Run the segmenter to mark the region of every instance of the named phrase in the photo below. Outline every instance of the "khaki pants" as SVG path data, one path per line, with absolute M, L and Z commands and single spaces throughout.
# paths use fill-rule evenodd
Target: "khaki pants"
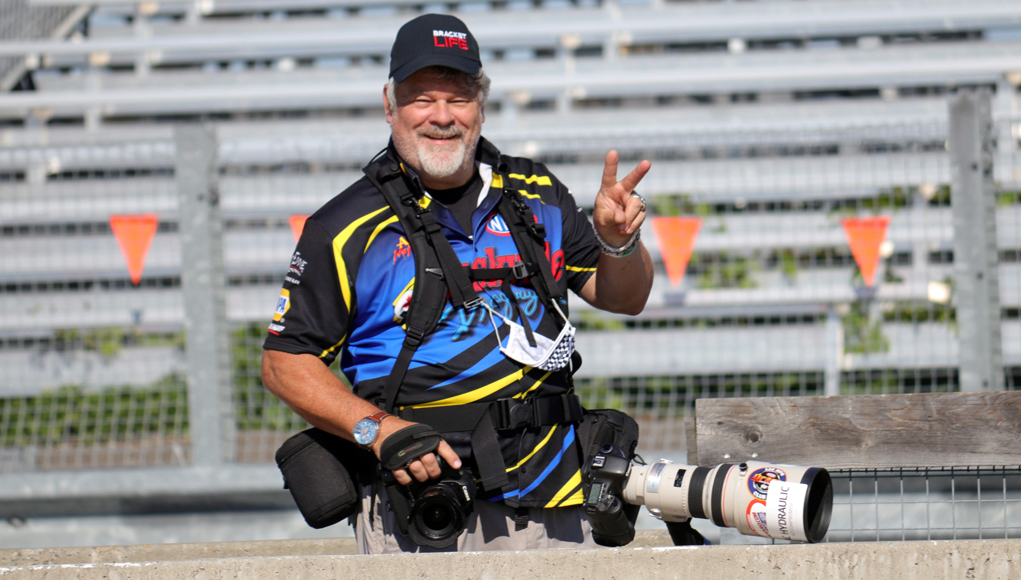
M 410 552 L 440 552 L 568 548 L 579 549 L 596 547 L 591 536 L 591 529 L 580 506 L 549 509 L 530 508 L 528 526 L 517 531 L 514 519 L 515 510 L 501 503 L 477 501 L 466 525 L 466 531 L 449 548 L 439 549 L 415 544 L 409 537 L 401 534 L 397 526 L 394 514 L 385 510 L 386 492 L 382 488 L 373 505 L 372 486 L 363 486 L 361 511 L 356 522 L 356 536 L 360 554 L 380 554 Z

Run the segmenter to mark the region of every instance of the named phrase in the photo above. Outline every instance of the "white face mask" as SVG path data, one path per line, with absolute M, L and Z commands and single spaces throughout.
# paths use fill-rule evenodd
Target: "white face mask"
M 554 308 L 564 321 L 565 325 L 556 339 L 551 339 L 533 331 L 536 346 L 530 346 L 524 326 L 509 319 L 494 310 L 483 302 L 490 314 L 491 321 L 497 336 L 500 341 L 500 351 L 511 359 L 531 367 L 549 371 L 558 371 L 568 364 L 575 349 L 575 329 L 561 311 L 554 301 Z M 510 328 L 506 347 L 504 346 L 495 322 L 494 315 L 500 317 Z

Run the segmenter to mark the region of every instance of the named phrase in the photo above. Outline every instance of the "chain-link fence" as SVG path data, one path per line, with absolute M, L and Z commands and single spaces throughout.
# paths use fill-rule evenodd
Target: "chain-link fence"
M 701 131 L 658 129 L 647 134 L 605 127 L 568 138 L 553 132 L 489 134 L 508 153 L 530 153 L 571 186 L 580 205 L 590 210 L 606 144 L 615 145 L 629 162 L 648 157 L 654 168 L 642 185 L 654 218 L 693 217 L 700 219 L 690 258 L 671 281 L 666 264 L 676 259 L 650 226 L 643 233 L 656 262 L 657 279 L 647 311 L 634 319 L 600 313 L 574 299 L 572 312 L 584 361 L 575 386 L 587 408 L 623 408 L 642 423 L 641 454 L 677 453 L 686 449 L 685 424 L 698 398 L 950 392 L 964 389 L 960 309 L 965 299 L 999 312 L 995 325 L 1001 355 L 996 371 L 1010 390 L 1021 381 L 1019 204 L 1018 119 L 999 119 L 989 137 L 997 144 L 993 174 L 998 295 L 961 294 L 958 255 L 963 225 L 958 224 L 951 125 L 946 117 L 884 122 L 843 119 L 792 128 Z M 186 164 L 170 130 L 144 140 L 15 148 L 0 151 L 0 299 L 8 318 L 0 334 L 0 473 L 192 465 L 214 437 L 225 464 L 270 463 L 279 442 L 306 424 L 261 387 L 260 350 L 295 240 L 295 224 L 360 176 L 360 166 L 386 138 L 375 130 L 342 132 L 295 122 L 264 134 L 223 131 L 215 153 L 198 164 Z M 836 474 L 838 495 L 831 541 L 1016 535 L 1018 475 L 1002 468 L 952 471 L 948 509 L 943 471 Z M 142 249 L 114 230 L 110 216 L 155 216 L 136 284 L 125 261 Z M 206 269 L 223 284 L 196 281 L 196 215 L 209 221 L 205 231 L 222 245 L 221 266 Z M 195 362 L 194 328 L 222 328 L 229 339 L 221 362 Z M 872 248 L 855 239 L 854 226 L 882 230 Z M 206 183 L 208 197 L 185 203 L 185 183 Z M 955 515 L 946 529 L 945 509 L 981 511 L 978 521 Z M 222 296 L 223 309 L 200 311 L 204 296 Z M 901 524 L 887 522 L 888 502 L 900 506 Z M 997 480 L 1002 495 L 990 500 L 985 484 Z M 983 490 L 983 499 L 971 501 L 971 488 Z M 217 424 L 217 409 L 226 409 L 227 420 Z

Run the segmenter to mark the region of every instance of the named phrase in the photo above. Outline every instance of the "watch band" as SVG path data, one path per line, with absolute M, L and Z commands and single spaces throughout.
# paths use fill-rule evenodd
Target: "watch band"
M 364 449 L 370 449 L 372 444 L 378 436 L 378 430 L 382 420 L 391 415 L 385 411 L 381 410 L 373 414 L 359 420 L 355 425 L 353 431 L 355 443 Z M 370 430 L 371 435 L 361 432 L 364 430 Z M 369 438 L 363 439 L 362 435 L 369 435 Z

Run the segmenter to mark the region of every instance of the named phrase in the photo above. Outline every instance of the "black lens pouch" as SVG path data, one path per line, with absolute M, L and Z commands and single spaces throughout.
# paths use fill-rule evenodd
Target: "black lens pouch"
M 625 413 L 612 409 L 585 409 L 582 421 L 577 426 L 578 438 L 583 455 L 582 464 L 586 466 L 589 457 L 598 454 L 603 446 L 610 444 L 623 451 L 628 459 L 632 459 L 639 440 L 639 427 L 636 421 Z
M 311 428 L 295 435 L 286 440 L 276 452 L 275 458 L 284 478 L 284 487 L 289 490 L 308 525 L 317 529 L 332 525 L 356 513 L 359 508 L 360 490 L 358 486 L 358 475 L 376 459 L 371 453 L 346 440 L 316 428 Z

